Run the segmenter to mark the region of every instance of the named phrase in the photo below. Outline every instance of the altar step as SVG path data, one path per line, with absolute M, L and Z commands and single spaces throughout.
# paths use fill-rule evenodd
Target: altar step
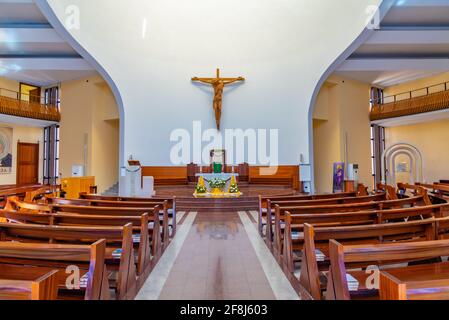
M 177 198 L 176 202 L 177 210 L 181 211 L 243 211 L 258 210 L 259 204 L 259 199 L 256 197 L 247 197 L 245 198 L 227 198 L 223 199 L 211 198 Z

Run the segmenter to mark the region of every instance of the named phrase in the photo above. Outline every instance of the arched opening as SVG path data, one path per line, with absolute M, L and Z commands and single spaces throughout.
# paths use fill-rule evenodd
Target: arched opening
M 398 143 L 385 150 L 382 156 L 382 162 L 383 166 L 382 171 L 382 181 L 387 184 L 394 185 L 399 182 L 409 183 L 413 184 L 417 182 L 421 182 L 423 178 L 423 159 L 420 150 L 416 147 L 407 143 Z

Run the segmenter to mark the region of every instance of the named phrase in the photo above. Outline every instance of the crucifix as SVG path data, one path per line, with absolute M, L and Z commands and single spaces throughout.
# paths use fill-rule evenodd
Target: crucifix
M 234 83 L 240 81 L 245 81 L 244 77 L 232 78 L 220 78 L 220 69 L 217 69 L 217 73 L 216 78 L 200 78 L 196 77 L 192 78 L 192 81 L 199 82 L 212 85 L 214 89 L 214 93 L 213 108 L 215 112 L 215 117 L 216 121 L 217 129 L 220 130 L 220 126 L 222 109 L 222 103 L 224 87 L 229 84 Z

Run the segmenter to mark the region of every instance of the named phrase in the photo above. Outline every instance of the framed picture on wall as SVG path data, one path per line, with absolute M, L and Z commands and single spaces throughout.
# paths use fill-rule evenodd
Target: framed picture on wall
M 339 162 L 338 163 L 334 163 L 333 172 L 333 193 L 339 193 L 344 192 L 345 171 L 345 163 Z
M 13 128 L 6 128 L 2 127 L 4 128 L 0 128 L 0 174 L 10 174 L 12 171 L 12 165 L 13 161 L 12 156 L 12 150 Z

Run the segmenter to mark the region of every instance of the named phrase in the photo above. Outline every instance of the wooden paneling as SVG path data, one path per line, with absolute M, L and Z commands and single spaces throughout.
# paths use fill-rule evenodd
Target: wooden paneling
M 262 169 L 268 169 L 267 167 L 257 166 L 250 166 L 249 173 L 249 182 L 252 184 L 279 185 L 283 185 L 290 186 L 296 190 L 300 190 L 299 173 L 299 166 L 278 166 L 276 172 L 270 175 L 264 175 Z M 277 168 L 269 168 L 274 170 Z
M 154 177 L 155 181 L 155 185 L 180 185 L 188 183 L 187 178 L 187 167 L 171 167 L 158 166 L 154 167 L 142 167 L 142 177 L 149 176 Z
M 39 176 L 39 144 L 23 143 L 19 142 L 17 148 L 17 175 L 16 180 L 18 185 L 33 184 L 37 184 Z
M 234 168 L 237 174 L 241 170 L 246 181 L 249 173 L 249 182 L 253 184 L 278 185 L 289 186 L 297 190 L 300 190 L 299 173 L 299 166 L 278 166 L 274 175 L 263 175 L 262 169 L 267 169 L 267 167 L 255 166 L 250 166 L 248 170 L 248 165 L 242 165 Z M 142 176 L 153 176 L 155 179 L 155 185 L 180 185 L 188 183 L 188 175 L 193 183 L 192 176 L 195 173 L 199 172 L 199 168 L 193 164 L 188 167 L 142 167 Z M 206 173 L 210 171 L 210 167 L 203 167 L 203 173 Z M 227 173 L 231 171 L 231 167 L 228 167 Z
M 73 199 L 78 199 L 81 192 L 90 193 L 91 191 L 91 187 L 95 187 L 95 177 L 78 177 L 62 178 L 62 184 L 61 188 L 66 192 L 66 198 Z

